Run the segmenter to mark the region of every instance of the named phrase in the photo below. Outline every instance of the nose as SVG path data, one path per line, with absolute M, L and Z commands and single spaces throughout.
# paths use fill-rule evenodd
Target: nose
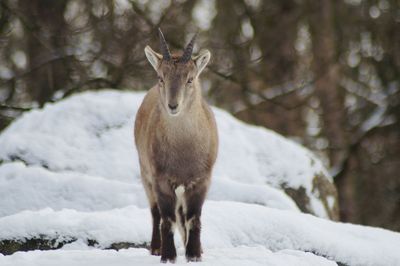
M 170 104 L 169 102 L 168 107 L 169 107 L 171 111 L 175 111 L 177 109 L 178 105 L 177 103 L 175 104 Z

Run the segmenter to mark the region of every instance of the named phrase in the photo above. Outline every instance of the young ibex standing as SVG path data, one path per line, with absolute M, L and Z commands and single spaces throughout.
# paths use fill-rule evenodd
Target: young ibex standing
M 161 262 L 175 262 L 176 256 L 176 251 L 174 243 L 174 224 L 178 224 L 186 250 L 186 257 L 188 261 L 200 261 L 202 252 L 200 240 L 201 223 L 200 219 L 202 208 L 210 182 L 212 169 L 216 159 L 218 146 L 217 130 L 214 116 L 210 108 L 202 98 L 201 89 L 198 78 L 210 59 L 210 54 L 208 50 L 201 52 L 199 56 L 191 57 L 195 38 L 194 36 L 181 55 L 171 55 L 163 35 L 159 29 L 162 55 L 157 53 L 147 46 L 145 50 L 146 57 L 158 74 L 158 83 L 146 95 L 137 113 L 135 124 L 135 139 L 140 161 L 142 181 L 150 204 L 153 221 L 153 230 L 151 244 L 151 254 L 156 255 L 161 255 Z

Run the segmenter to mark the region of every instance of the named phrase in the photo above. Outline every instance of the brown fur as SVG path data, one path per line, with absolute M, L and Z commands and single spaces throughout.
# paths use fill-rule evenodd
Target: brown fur
M 158 254 L 160 249 L 159 238 L 160 232 L 153 232 L 157 229 L 157 211 L 153 208 L 158 208 L 161 219 L 161 262 L 175 262 L 176 252 L 173 240 L 173 227 L 176 221 L 182 228 L 182 237 L 186 246 L 186 256 L 189 261 L 199 261 L 201 257 L 200 232 L 200 218 L 202 206 L 210 183 L 212 169 L 217 156 L 218 140 L 216 124 L 213 113 L 202 97 L 198 76 L 204 67 L 199 60 L 203 60 L 204 56 L 198 60 L 194 59 L 184 64 L 173 61 L 165 62 L 160 55 L 151 50 L 150 61 L 160 77 L 159 83 L 150 90 L 145 97 L 137 113 L 134 132 L 136 145 L 139 155 L 142 181 L 152 210 L 153 218 L 153 225 L 152 254 Z M 183 203 L 179 203 L 175 189 L 180 186 L 184 186 Z M 178 114 L 174 115 L 169 112 L 168 107 L 171 103 L 178 105 Z M 193 77 L 193 82 L 188 81 Z

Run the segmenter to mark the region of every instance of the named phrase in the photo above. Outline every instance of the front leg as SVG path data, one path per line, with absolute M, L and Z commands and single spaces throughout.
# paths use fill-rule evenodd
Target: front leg
M 193 261 L 201 261 L 201 256 L 202 250 L 200 238 L 201 230 L 201 213 L 207 190 L 207 186 L 200 184 L 192 190 L 188 191 L 186 199 L 187 203 L 186 223 L 185 227 L 188 232 L 188 238 L 186 248 L 186 258 L 188 262 Z
M 193 261 L 201 261 L 201 255 L 202 251 L 200 238 L 201 228 L 201 224 L 200 215 L 196 215 L 189 219 L 187 223 L 187 227 L 189 228 L 189 235 L 185 254 L 188 262 Z
M 176 250 L 174 242 L 174 228 L 176 220 L 175 213 L 175 206 L 176 200 L 174 194 L 166 193 L 163 191 L 157 190 L 157 200 L 161 216 L 161 262 L 164 263 L 168 262 L 175 263 L 177 254 L 176 255 Z
M 151 244 L 151 254 L 157 256 L 161 254 L 161 249 L 160 251 L 161 245 L 160 226 L 160 220 L 161 220 L 159 208 L 158 208 L 157 204 L 155 204 L 151 207 L 151 211 L 153 223 L 152 235 Z
M 161 236 L 162 240 L 161 247 L 161 262 L 164 263 L 168 262 L 175 263 L 177 254 L 176 253 L 176 249 L 174 243 L 174 233 L 173 231 L 175 222 L 172 217 L 163 217 L 161 223 Z

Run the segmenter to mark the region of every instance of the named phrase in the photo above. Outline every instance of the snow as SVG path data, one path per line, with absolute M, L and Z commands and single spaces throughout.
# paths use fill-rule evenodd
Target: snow
M 397 265 L 400 260 L 400 234 L 377 228 L 339 223 L 297 212 L 280 210 L 254 204 L 225 201 L 206 201 L 203 212 L 203 223 L 202 242 L 206 255 L 208 250 L 216 252 L 226 248 L 232 251 L 236 248 L 243 247 L 263 247 L 274 252 L 282 250 L 296 250 L 300 252 L 311 252 L 350 265 Z M 150 215 L 148 210 L 134 206 L 104 211 L 84 212 L 68 209 L 64 209 L 57 211 L 48 208 L 37 211 L 25 211 L 0 219 L 0 240 L 5 238 L 38 237 L 44 235 L 55 238 L 59 236 L 81 239 L 84 243 L 88 239 L 95 239 L 98 243 L 97 247 L 106 248 L 112 243 L 125 242 L 141 243 L 148 242 L 151 234 Z M 176 243 L 178 247 L 183 248 L 177 234 Z
M 44 238 L 76 241 L 66 245 L 61 250 L 21 252 L 8 256 L 0 255 L 0 265 L 159 265 L 159 258 L 149 255 L 147 250 L 138 248 L 117 251 L 103 250 L 113 243 L 128 242 L 140 245 L 149 242 L 151 234 L 151 219 L 143 189 L 140 183 L 137 155 L 133 143 L 133 120 L 144 93 L 105 91 L 83 93 L 55 104 L 49 104 L 42 110 L 31 111 L 16 121 L 0 135 L 0 213 L 0 239 Z M 326 219 L 326 211 L 318 198 L 318 191 L 313 191 L 312 178 L 319 174 L 328 175 L 321 163 L 309 151 L 269 130 L 247 125 L 238 121 L 224 111 L 215 109 L 221 143 L 211 189 L 203 210 L 202 240 L 204 255 L 202 265 L 337 265 L 335 261 L 350 265 L 400 265 L 400 234 L 383 229 L 333 222 Z M 295 188 L 303 187 L 309 196 L 314 213 L 322 218 L 301 213 L 295 203 L 281 189 L 283 184 L 288 187 Z M 179 255 L 178 264 L 185 263 L 183 247 L 177 234 L 176 241 Z M 335 199 L 331 197 L 327 199 L 328 205 L 333 206 Z M 88 240 L 95 240 L 97 244 L 93 247 L 88 246 Z
M 114 265 L 119 266 L 146 265 L 160 265 L 159 258 L 148 255 L 148 251 L 144 249 L 130 249 L 117 252 L 113 250 L 95 250 L 72 250 L 50 251 L 37 251 L 26 253 L 18 253 L 10 257 L 0 257 L 0 264 L 6 266 L 29 266 L 33 265 L 48 266 L 58 265 L 59 266 L 85 266 L 89 265 L 104 266 Z M 333 262 L 323 258 L 307 253 L 291 250 L 284 250 L 274 253 L 263 247 L 239 247 L 237 248 L 210 249 L 203 257 L 203 261 L 195 264 L 199 266 L 221 266 L 225 265 L 234 266 L 277 266 L 281 265 L 290 266 L 327 266 L 338 265 Z M 188 265 L 181 255 L 178 259 L 176 265 Z
M 0 200 L 0 217 L 13 214 L 25 210 L 39 210 L 47 207 L 57 210 L 64 208 L 74 209 L 80 211 L 87 211 L 106 210 L 124 207 L 128 205 L 135 205 L 143 208 L 147 206 L 147 200 L 141 184 L 129 183 L 124 182 L 72 172 L 55 173 L 38 166 L 27 166 L 20 162 L 4 163 L 0 168 L 0 195 L 5 195 Z
M 138 198 L 142 198 L 138 160 L 133 139 L 133 123 L 136 112 L 145 93 L 133 93 L 105 90 L 98 92 L 87 92 L 70 98 L 55 104 L 47 104 L 43 110 L 35 110 L 25 114 L 0 135 L 0 161 L 22 161 L 29 165 L 48 169 L 52 178 L 58 180 L 57 175 L 62 175 L 61 179 L 75 187 L 73 178 L 90 179 L 98 185 L 107 188 L 105 178 L 116 184 L 110 192 L 115 194 L 126 193 L 125 184 L 139 193 Z M 313 176 L 320 175 L 329 176 L 322 164 L 314 155 L 299 145 L 282 137 L 274 132 L 262 128 L 247 125 L 237 120 L 227 113 L 214 108 L 220 136 L 220 147 L 217 161 L 214 171 L 214 182 L 211 189 L 210 198 L 216 200 L 230 200 L 263 204 L 275 208 L 298 210 L 293 200 L 281 191 L 282 186 L 293 188 L 305 188 L 314 214 L 327 218 L 328 216 L 312 184 Z M 46 186 L 47 180 L 41 180 L 42 173 L 36 173 L 38 169 L 26 170 L 23 174 L 15 169 L 16 183 L 8 182 L 9 187 L 18 187 L 19 182 L 28 175 L 37 182 L 44 181 L 42 185 L 37 184 L 37 188 Z M 18 209 L 12 207 L 0 210 L 0 214 L 7 215 L 19 210 L 24 205 L 18 204 Z M 88 192 L 93 195 L 102 194 L 90 191 L 90 187 L 80 188 L 81 194 Z M 73 207 L 81 210 L 82 204 L 69 205 L 57 204 L 61 207 Z M 92 208 L 100 208 L 99 203 L 91 204 L 89 200 L 85 206 Z M 35 193 L 41 197 L 51 192 L 50 190 Z M 127 204 L 143 204 L 128 199 Z M 59 189 L 64 190 L 65 186 L 59 185 Z M 103 205 L 115 204 L 107 202 Z M 55 197 L 60 193 L 54 192 Z M 118 188 L 124 189 L 122 193 Z

